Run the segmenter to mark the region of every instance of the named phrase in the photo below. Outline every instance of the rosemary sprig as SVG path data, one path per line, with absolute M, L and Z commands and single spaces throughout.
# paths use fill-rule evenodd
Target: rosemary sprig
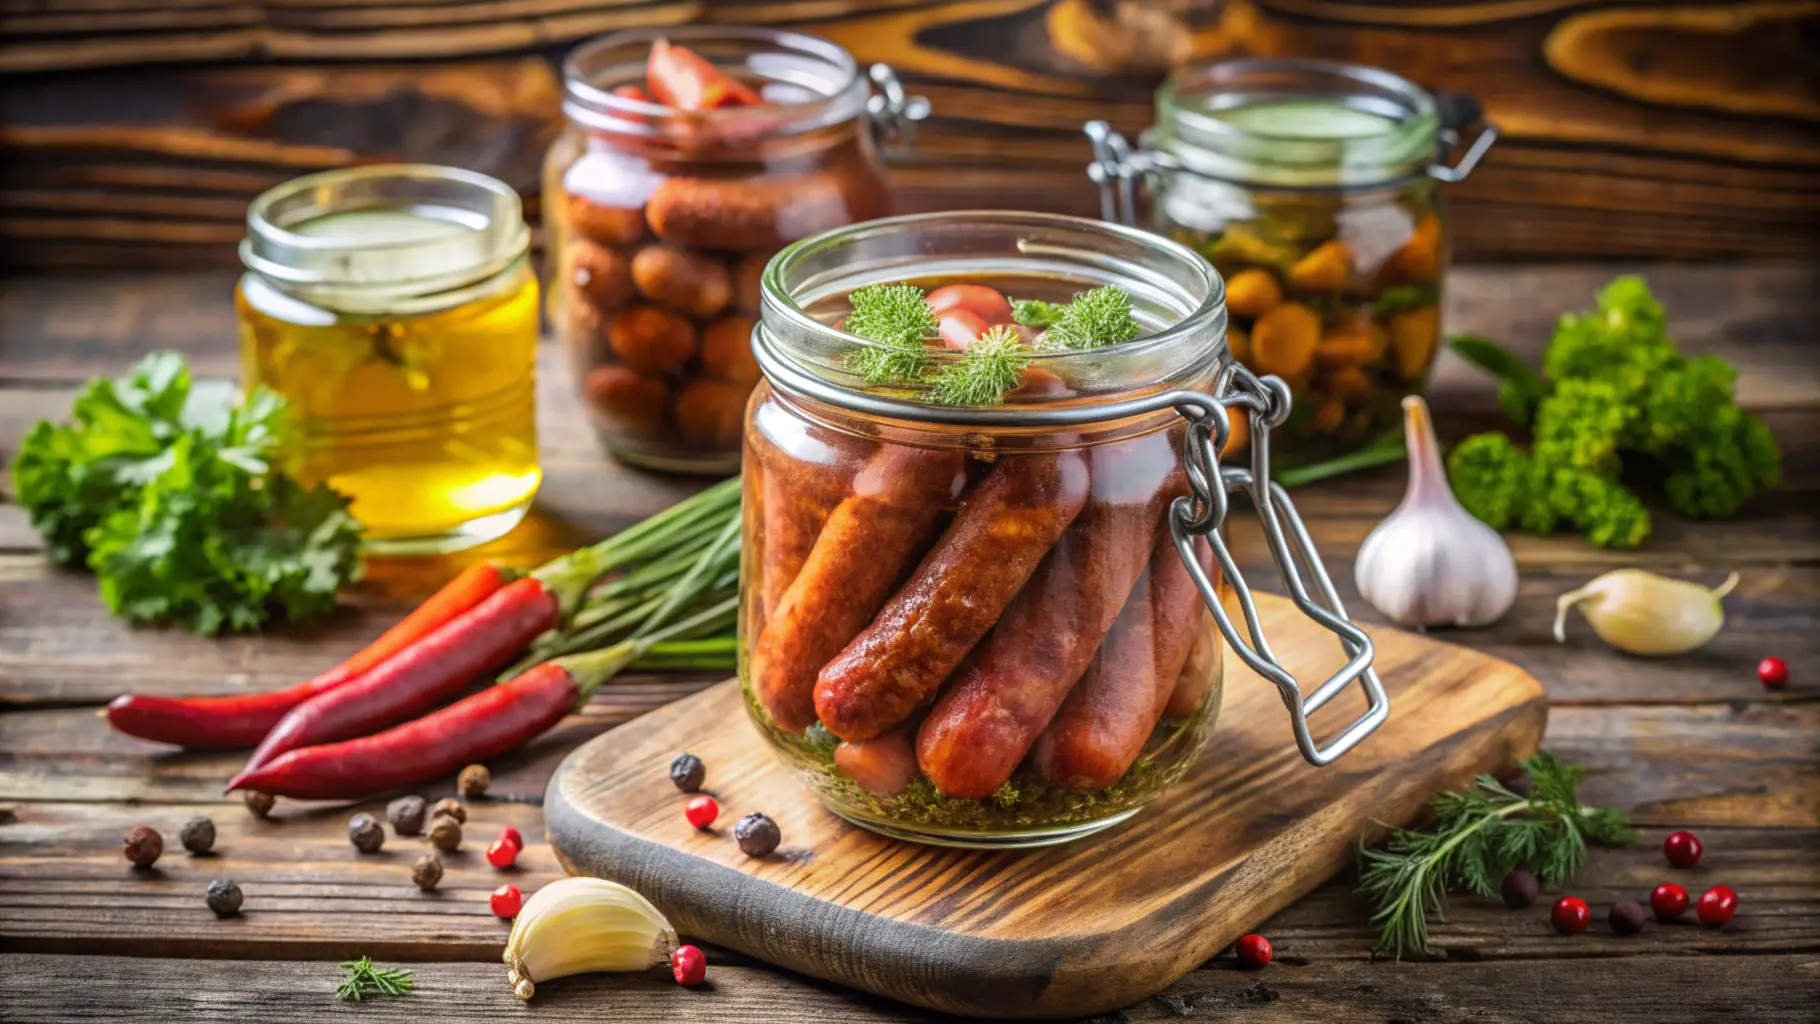
M 1587 839 L 1611 845 L 1627 845 L 1635 836 L 1620 812 L 1580 805 L 1576 790 L 1586 770 L 1542 750 L 1521 764 L 1529 780 L 1529 794 L 1521 795 L 1488 776 L 1481 776 L 1465 792 L 1436 794 L 1429 805 L 1434 820 L 1429 831 L 1393 829 L 1384 849 L 1360 849 L 1360 892 L 1376 906 L 1371 920 L 1381 929 L 1374 951 L 1394 957 L 1428 952 L 1428 915 L 1443 919 L 1448 891 L 1465 891 L 1493 898 L 1503 877 L 1515 867 L 1529 867 L 1548 885 L 1561 884 L 1585 866 Z
M 1001 324 L 994 326 L 969 345 L 961 359 L 943 367 L 931 378 L 928 396 L 931 401 L 944 405 L 961 406 L 998 404 L 1004 400 L 1005 393 L 1020 386 L 1024 369 L 1032 362 L 1029 351 L 1014 328 Z
M 369 957 L 363 956 L 359 961 L 344 962 L 340 966 L 350 974 L 342 981 L 337 990 L 337 996 L 342 1000 L 359 1001 L 369 995 L 402 996 L 414 988 L 414 980 L 410 971 L 402 968 L 387 968 L 375 966 Z

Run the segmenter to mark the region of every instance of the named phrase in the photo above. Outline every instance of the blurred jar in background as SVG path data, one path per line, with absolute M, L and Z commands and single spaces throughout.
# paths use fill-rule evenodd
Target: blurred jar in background
M 426 165 L 383 165 L 328 172 L 295 179 L 255 199 L 240 252 L 246 269 L 236 293 L 244 378 L 276 390 L 290 401 L 295 424 L 293 471 L 307 483 L 323 481 L 353 497 L 352 512 L 366 527 L 370 550 L 383 554 L 437 553 L 465 548 L 504 535 L 523 517 L 541 481 L 535 427 L 535 356 L 538 337 L 538 284 L 527 258 L 528 234 L 518 196 L 505 184 L 478 173 Z

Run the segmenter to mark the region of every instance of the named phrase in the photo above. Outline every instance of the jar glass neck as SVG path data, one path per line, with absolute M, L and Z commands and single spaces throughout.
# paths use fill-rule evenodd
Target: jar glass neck
M 752 27 L 698 25 L 636 30 L 609 34 L 582 45 L 564 61 L 564 114 L 570 123 L 593 132 L 641 139 L 671 140 L 700 149 L 715 142 L 749 142 L 851 122 L 865 114 L 869 89 L 858 62 L 842 47 L 804 34 Z M 645 85 L 647 61 L 652 45 L 660 38 L 687 48 L 753 88 L 767 101 L 766 106 L 682 112 L 658 103 L 614 94 L 616 87 Z
M 1015 429 L 1019 417 L 1041 408 L 1090 406 L 1162 390 L 1193 386 L 1226 354 L 1223 282 L 1203 259 L 1185 247 L 1147 232 L 1099 221 L 1049 214 L 990 211 L 960 211 L 889 218 L 852 226 L 807 239 L 781 251 L 767 266 L 763 279 L 763 316 L 754 343 L 775 386 L 829 403 L 915 421 L 992 423 L 994 429 Z M 1112 283 L 1128 291 L 1143 337 L 1097 350 L 1032 351 L 1029 364 L 1069 382 L 1066 395 L 1011 393 L 1002 406 L 957 408 L 931 405 L 920 385 L 870 386 L 847 368 L 852 355 L 880 346 L 834 328 L 826 311 L 843 307 L 846 294 L 865 285 L 940 279 L 953 282 L 1044 281 L 1064 295 Z M 929 350 L 929 373 L 963 358 L 961 351 Z
M 1405 79 L 1378 69 L 1329 61 L 1268 59 L 1225 61 L 1189 69 L 1171 78 L 1158 90 L 1153 145 L 1189 172 L 1236 183 L 1293 188 L 1378 187 L 1423 172 L 1437 156 L 1441 121 L 1435 97 Z

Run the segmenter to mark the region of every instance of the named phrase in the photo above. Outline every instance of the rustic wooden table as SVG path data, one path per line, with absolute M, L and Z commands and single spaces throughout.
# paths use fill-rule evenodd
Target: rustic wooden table
M 1635 850 L 1594 850 L 1590 867 L 1572 886 L 1600 917 L 1589 934 L 1563 940 L 1548 929 L 1546 904 L 1518 912 L 1464 898 L 1433 932 L 1444 962 L 1372 963 L 1366 909 L 1342 875 L 1258 928 L 1276 943 L 1277 962 L 1256 975 L 1219 956 L 1160 996 L 1103 1019 L 1138 1021 L 1225 1015 L 1248 1021 L 1531 1020 L 1809 1020 L 1820 999 L 1820 521 L 1815 509 L 1820 466 L 1820 268 L 1782 266 L 1649 269 L 1684 349 L 1717 353 L 1740 364 L 1739 399 L 1765 416 L 1787 451 L 1785 484 L 1733 521 L 1697 525 L 1663 519 L 1645 550 L 1613 554 L 1571 539 L 1512 538 L 1524 579 L 1518 607 L 1498 626 L 1449 638 L 1519 663 L 1545 682 L 1553 702 L 1546 746 L 1590 768 L 1585 798 L 1625 809 L 1643 833 Z M 214 640 L 124 626 L 105 615 L 87 578 L 51 568 L 19 507 L 0 505 L 0 1019 L 315 1020 L 341 1015 L 393 1020 L 489 1020 L 518 1011 L 497 956 L 507 927 L 488 912 L 485 895 L 498 882 L 471 838 L 434 897 L 419 895 L 408 878 L 415 847 L 397 839 L 379 856 L 357 855 L 343 835 L 349 809 L 282 806 L 266 821 L 219 795 L 236 757 L 172 753 L 111 734 L 94 710 L 117 692 L 232 692 L 303 679 L 361 644 L 450 567 L 434 560 L 379 564 L 337 616 L 307 630 Z M 229 277 L 208 275 L 18 280 L 0 286 L 0 464 L 33 420 L 63 415 L 78 384 L 158 347 L 183 350 L 203 376 L 236 372 Z M 689 993 L 660 976 L 576 978 L 541 988 L 534 1009 L 541 1020 L 930 1020 L 932 1015 L 711 950 L 713 984 Z M 628 472 L 598 455 L 558 359 L 547 358 L 540 390 L 547 479 L 534 520 L 483 554 L 531 563 L 668 505 L 695 485 Z M 1565 647 L 1549 636 L 1554 596 L 1613 566 L 1638 565 L 1715 580 L 1730 568 L 1743 574 L 1723 634 L 1698 654 L 1655 662 L 1619 656 L 1577 628 Z M 531 838 L 517 880 L 528 890 L 557 876 L 537 806 L 556 761 L 582 740 L 700 686 L 706 680 L 638 679 L 614 687 L 524 752 L 496 763 L 492 793 L 473 807 L 471 836 L 513 822 Z M 1505 339 L 1534 357 L 1557 311 L 1583 306 L 1614 267 L 1462 269 L 1448 298 L 1447 325 Z M 1297 499 L 1356 612 L 1371 615 L 1350 589 L 1352 555 L 1368 530 L 1398 500 L 1403 472 L 1394 468 L 1309 488 Z M 1695 890 L 1723 881 L 1741 893 L 1742 911 L 1721 931 L 1672 924 L 1620 939 L 1603 927 L 1603 908 L 1672 876 Z M 415 962 L 419 990 L 407 999 L 338 1004 L 333 960 L 362 955 Z M 1450 359 L 1438 370 L 1433 399 L 1446 434 L 1492 421 L 1491 384 Z M 120 835 L 140 822 L 160 828 L 171 847 L 152 872 L 135 872 L 119 856 Z M 1700 869 L 1671 873 L 1655 849 L 1670 829 L 1697 828 L 1709 851 Z M 202 888 L 215 876 L 236 877 L 247 894 L 244 916 L 220 922 L 202 905 Z M 215 856 L 190 858 L 174 842 L 182 822 L 208 813 L 221 832 Z M 1794 682 L 1781 694 L 1761 690 L 1752 666 L 1768 653 L 1788 659 Z M 1241 526 L 1234 541 L 1248 565 L 1267 571 L 1259 536 Z

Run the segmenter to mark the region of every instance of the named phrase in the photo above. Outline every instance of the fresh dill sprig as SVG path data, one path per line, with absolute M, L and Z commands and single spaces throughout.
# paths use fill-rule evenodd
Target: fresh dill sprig
M 871 384 L 909 383 L 919 380 L 926 370 L 930 359 L 923 340 L 938 330 L 939 320 L 920 287 L 906 284 L 865 286 L 852 292 L 848 297 L 852 310 L 843 324 L 845 331 L 874 342 L 877 346 L 849 352 L 842 361 L 845 367 Z
M 1041 300 L 1027 299 L 1010 299 L 1013 317 L 1016 323 L 1028 326 L 1045 327 L 1051 326 L 1059 321 L 1065 306 Z
M 1635 835 L 1619 812 L 1580 805 L 1576 790 L 1586 770 L 1542 750 L 1521 764 L 1529 780 L 1529 795 L 1520 795 L 1486 774 L 1463 792 L 1437 794 L 1429 804 L 1434 821 L 1429 830 L 1393 829 L 1384 849 L 1360 849 L 1360 892 L 1376 906 L 1371 920 L 1381 929 L 1374 952 L 1397 957 L 1428 952 L 1427 918 L 1432 914 L 1443 919 L 1448 891 L 1466 891 L 1493 898 L 1504 876 L 1517 867 L 1528 867 L 1550 886 L 1564 882 L 1585 866 L 1587 839 L 1611 845 L 1627 845 Z
M 1141 332 L 1132 310 L 1129 293 L 1115 285 L 1105 285 L 1087 292 L 1076 294 L 1070 303 L 1062 307 L 1056 320 L 1043 334 L 1042 345 L 1046 348 L 1073 349 L 1092 349 L 1132 340 Z
M 385 968 L 375 966 L 369 957 L 363 957 L 358 961 L 343 962 L 340 966 L 350 973 L 337 988 L 337 996 L 342 1000 L 359 1001 L 369 995 L 402 996 L 414 988 L 414 980 L 410 971 L 402 968 Z
M 960 359 L 941 368 L 931 379 L 927 395 L 934 403 L 955 406 L 988 405 L 1002 403 L 1005 393 L 1022 385 L 1022 371 L 1033 361 L 1016 330 L 1008 325 L 1000 324 L 992 327 L 970 344 Z

